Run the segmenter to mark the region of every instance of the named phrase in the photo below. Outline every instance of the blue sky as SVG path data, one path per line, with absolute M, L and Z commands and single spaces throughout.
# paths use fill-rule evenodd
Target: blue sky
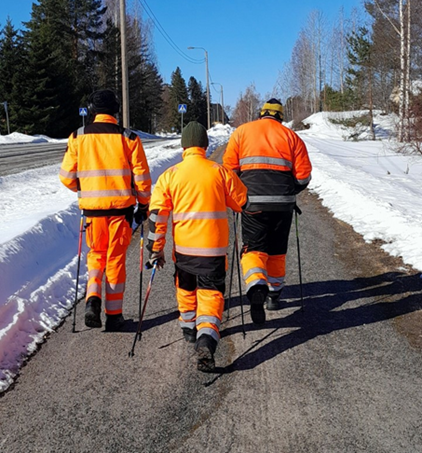
M 361 8 L 361 0 L 320 0 L 315 7 L 315 0 L 286 1 L 280 0 L 145 0 L 157 23 L 153 35 L 158 67 L 165 82 L 170 82 L 172 72 L 179 66 L 186 81 L 193 76 L 206 87 L 206 72 L 205 63 L 193 63 L 189 60 L 204 60 L 204 49 L 186 50 L 188 46 L 205 48 L 208 54 L 210 81 L 223 86 L 224 103 L 233 107 L 242 92 L 253 82 L 258 93 L 265 98 L 272 92 L 280 71 L 291 56 L 292 49 L 301 29 L 305 27 L 309 14 L 316 9 L 322 12 L 329 25 L 329 30 L 338 18 L 341 6 L 347 18 L 353 8 Z M 0 11 L 0 26 L 4 27 L 8 15 L 16 28 L 23 28 L 21 22 L 29 20 L 33 1 L 29 0 L 2 0 Z M 210 90 L 213 102 L 220 101 L 220 85 L 211 85 Z M 158 30 L 162 28 L 180 52 L 176 51 Z M 127 10 L 131 9 L 135 0 L 126 0 Z

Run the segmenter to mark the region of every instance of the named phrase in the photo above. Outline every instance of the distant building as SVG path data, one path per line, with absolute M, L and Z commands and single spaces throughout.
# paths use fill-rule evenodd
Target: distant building
M 229 123 L 229 119 L 222 107 L 223 106 L 219 103 L 211 103 L 210 106 L 211 121 L 211 125 L 217 124 L 218 123 L 227 124 Z

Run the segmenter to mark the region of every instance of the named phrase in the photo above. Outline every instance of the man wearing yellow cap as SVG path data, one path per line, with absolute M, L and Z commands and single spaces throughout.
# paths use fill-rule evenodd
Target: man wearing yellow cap
M 247 212 L 242 212 L 242 241 L 241 262 L 248 298 L 251 304 L 251 317 L 254 324 L 263 324 L 265 320 L 264 301 L 268 310 L 277 310 L 279 306 L 279 299 L 285 278 L 285 262 L 293 211 L 296 203 L 296 195 L 306 188 L 311 178 L 311 165 L 305 144 L 296 133 L 282 124 L 283 116 L 283 106 L 279 100 L 272 98 L 266 102 L 262 108 L 258 119 L 242 125 L 235 130 L 230 139 L 223 158 L 223 165 L 239 174 L 241 180 L 248 188 L 249 207 Z

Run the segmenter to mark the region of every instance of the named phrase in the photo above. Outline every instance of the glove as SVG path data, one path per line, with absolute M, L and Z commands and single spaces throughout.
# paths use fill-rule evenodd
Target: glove
M 137 224 L 140 224 L 147 220 L 148 216 L 148 212 L 149 206 L 148 204 L 142 205 L 143 204 L 138 204 L 137 210 L 134 213 L 134 219 Z
M 164 252 L 165 251 L 161 250 L 160 251 L 151 253 L 150 258 L 147 262 L 146 267 L 150 270 L 154 265 L 156 261 L 158 269 L 163 268 L 163 267 L 166 262 L 164 256 Z
M 262 213 L 262 211 L 255 211 L 253 212 L 249 210 L 251 206 L 251 204 L 248 197 L 246 204 L 242 206 L 242 211 L 247 214 L 250 215 L 254 215 Z

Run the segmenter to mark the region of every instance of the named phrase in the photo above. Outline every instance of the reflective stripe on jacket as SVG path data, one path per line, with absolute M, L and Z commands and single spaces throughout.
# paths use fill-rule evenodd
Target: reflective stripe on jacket
M 123 209 L 135 205 L 137 201 L 142 204 L 148 204 L 150 199 L 151 181 L 148 164 L 141 141 L 135 133 L 118 125 L 116 120 L 112 115 L 98 114 L 95 118 L 94 123 L 79 129 L 69 137 L 67 149 L 62 164 L 59 177 L 62 183 L 71 190 L 78 191 L 80 209 L 97 210 Z
M 269 117 L 265 117 L 258 120 L 243 124 L 235 130 L 230 139 L 223 157 L 223 165 L 227 168 L 239 172 L 241 180 L 247 186 L 250 205 L 249 211 L 260 210 L 291 210 L 296 202 L 296 195 L 307 186 L 311 178 L 311 165 L 305 144 L 295 132 L 284 126 L 278 121 Z
M 229 229 L 227 217 L 227 207 L 239 213 L 247 201 L 247 190 L 236 174 L 216 163 L 207 159 L 203 148 L 193 147 L 185 150 L 183 154 L 183 161 L 164 172 L 158 179 L 151 198 L 150 209 L 151 214 L 149 222 L 148 250 L 157 251 L 164 249 L 167 223 L 171 211 L 173 211 L 172 220 L 175 252 L 185 255 L 208 257 L 225 256 L 229 240 Z

